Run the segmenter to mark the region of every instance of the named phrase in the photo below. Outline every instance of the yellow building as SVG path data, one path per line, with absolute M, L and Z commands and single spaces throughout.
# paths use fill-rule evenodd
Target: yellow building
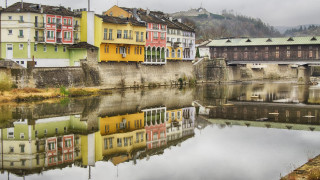
M 121 8 L 115 5 L 113 7 L 108 10 L 109 11 L 104 12 L 104 15 L 112 16 L 116 17 L 127 18 L 131 18 L 133 17 L 133 13 L 127 10 L 129 9 L 125 8 L 121 7 Z
M 111 160 L 115 165 L 124 161 L 132 159 L 133 153 L 137 150 L 142 149 L 146 147 L 146 132 L 144 122 L 145 124 L 144 117 L 144 113 L 137 113 L 133 114 L 120 115 L 111 117 L 105 117 L 100 119 L 100 134 L 102 135 L 101 140 L 101 144 L 102 156 L 106 156 L 111 159 Z M 121 157 L 117 155 L 121 154 Z M 125 157 L 122 155 L 126 155 Z
M 128 18 L 123 18 L 107 16 L 103 16 L 102 19 L 103 21 L 101 31 L 102 37 L 100 47 L 100 61 L 123 61 L 127 62 L 131 61 L 138 62 L 144 62 L 145 50 L 144 51 L 145 44 L 146 28 L 145 24 L 137 21 L 131 18 L 127 19 Z
M 99 62 L 106 62 L 110 61 L 121 62 L 144 62 L 145 51 L 144 46 L 145 48 L 146 27 L 145 23 L 136 20 L 132 18 L 126 18 L 107 16 L 100 16 L 96 15 L 92 12 L 83 11 L 81 18 L 81 42 L 86 42 L 100 48 L 100 52 L 98 56 Z
M 117 116 L 100 118 L 100 132 L 102 136 L 104 135 L 108 135 L 112 134 L 125 132 L 132 131 L 139 129 L 144 128 L 145 124 L 144 119 L 144 113 L 137 113 L 133 114 L 119 115 Z

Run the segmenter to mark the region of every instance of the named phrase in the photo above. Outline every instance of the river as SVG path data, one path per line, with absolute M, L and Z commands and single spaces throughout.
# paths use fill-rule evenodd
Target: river
M 67 98 L 56 101 L 49 101 L 18 104 L 10 103 L 0 105 L 0 124 L 1 130 L 0 153 L 0 166 L 1 170 L 0 179 L 26 179 L 30 180 L 45 179 L 57 179 L 61 180 L 74 179 L 130 179 L 134 180 L 161 179 L 179 179 L 258 180 L 267 180 L 278 179 L 304 164 L 310 159 L 320 154 L 320 120 L 319 116 L 320 98 L 320 86 L 301 86 L 288 82 L 272 82 L 268 83 L 254 82 L 250 83 L 226 84 L 222 85 L 212 84 L 199 85 L 191 88 L 167 87 L 121 90 L 114 90 L 112 95 L 83 98 Z

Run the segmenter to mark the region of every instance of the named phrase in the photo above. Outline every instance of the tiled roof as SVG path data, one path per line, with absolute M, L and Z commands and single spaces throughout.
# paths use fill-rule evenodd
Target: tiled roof
M 23 8 L 21 2 L 17 2 L 2 11 L 3 12 L 16 12 L 14 13 L 21 12 L 26 12 L 41 13 L 41 9 L 43 9 L 43 13 L 46 14 L 58 15 L 69 16 L 74 16 L 74 12 L 64 7 L 60 6 L 54 6 L 42 5 L 30 3 L 23 3 Z
M 214 46 L 218 47 L 231 46 L 260 46 L 281 45 L 309 45 L 320 44 L 320 36 L 313 36 L 315 37 L 309 36 L 311 37 L 291 37 L 271 38 L 247 38 L 227 39 L 220 39 L 211 41 L 207 46 Z
M 183 23 L 180 23 L 178 20 L 174 19 L 171 21 L 170 22 L 169 18 L 163 17 L 162 20 L 163 18 L 164 22 L 165 20 L 168 26 L 168 28 L 173 29 L 177 29 L 187 31 L 195 32 L 196 31 L 192 28 L 188 26 Z
M 115 24 L 127 24 L 129 23 L 135 26 L 141 26 L 145 27 L 146 26 L 144 22 L 140 22 L 132 18 L 123 18 L 111 16 L 103 15 L 105 16 L 100 16 L 103 20 L 103 22 Z
M 97 50 L 99 48 L 97 47 L 92 45 L 87 43 L 88 42 L 79 42 L 79 43 L 71 45 L 71 46 L 67 48 L 69 49 L 93 49 Z

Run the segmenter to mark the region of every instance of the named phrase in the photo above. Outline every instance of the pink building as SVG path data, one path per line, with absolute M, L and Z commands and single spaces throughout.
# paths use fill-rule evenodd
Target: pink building
M 167 144 L 166 139 L 167 141 L 166 134 L 166 124 L 165 119 L 166 109 L 165 107 L 161 107 L 159 108 L 155 108 L 143 110 L 145 117 L 145 125 L 146 133 L 147 149 L 149 149 L 158 148 Z

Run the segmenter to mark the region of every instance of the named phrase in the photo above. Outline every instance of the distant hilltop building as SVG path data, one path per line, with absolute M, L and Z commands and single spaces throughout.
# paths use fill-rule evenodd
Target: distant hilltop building
M 194 16 L 194 17 L 205 14 L 209 16 L 210 16 L 211 13 L 209 12 L 204 8 L 201 7 L 196 9 L 191 9 L 187 11 L 182 11 L 175 13 L 174 13 L 170 15 L 174 17 L 189 16 Z

